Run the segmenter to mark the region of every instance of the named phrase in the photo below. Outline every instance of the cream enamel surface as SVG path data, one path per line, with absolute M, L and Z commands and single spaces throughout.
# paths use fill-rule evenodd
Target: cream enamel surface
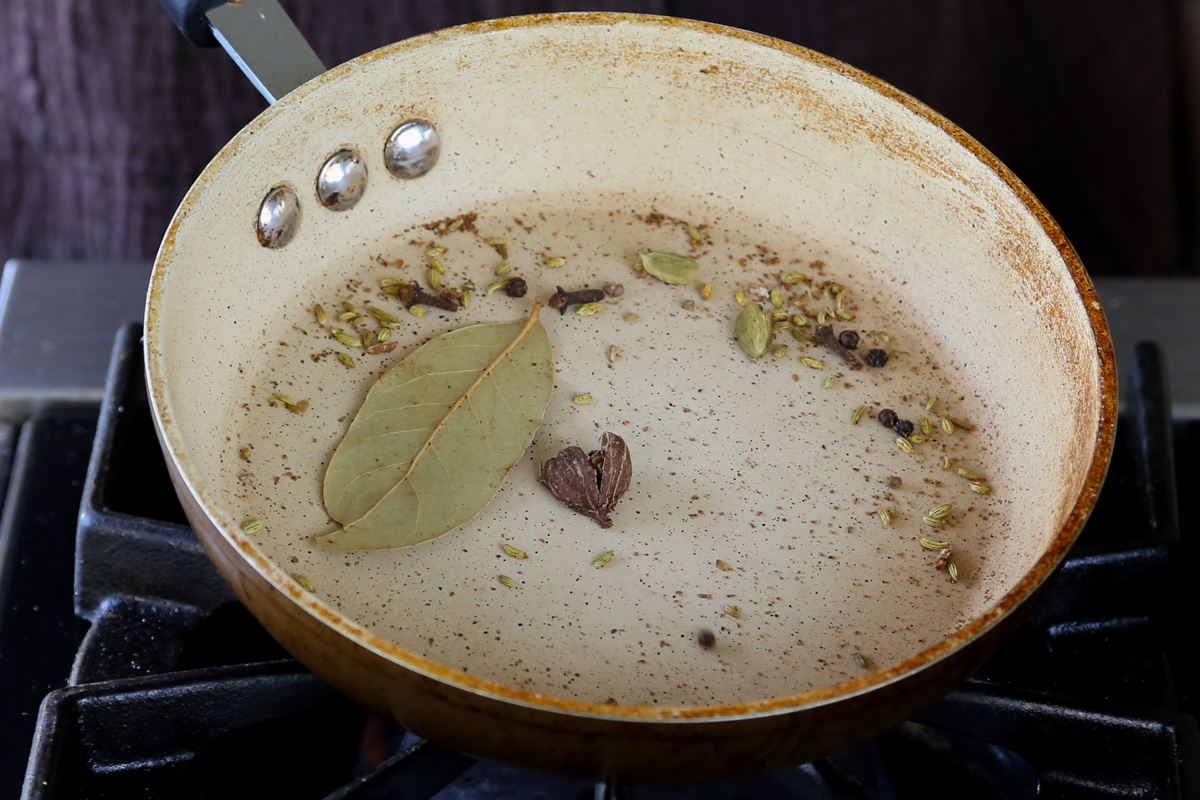
M 755 701 L 828 686 L 912 657 L 992 606 L 1039 558 L 1074 504 L 1092 455 L 1099 405 L 1093 340 L 1081 301 L 1054 244 L 1004 182 L 933 124 L 828 67 L 735 39 L 626 21 L 609 26 L 535 26 L 439 39 L 374 60 L 276 110 L 240 138 L 191 199 L 157 266 L 147 343 L 160 417 L 195 493 L 232 539 L 247 517 L 267 521 L 252 545 L 283 572 L 305 574 L 329 608 L 419 657 L 514 688 L 597 702 L 678 706 Z M 556 389 L 541 432 L 494 502 L 462 530 L 409 550 L 343 554 L 315 551 L 307 540 L 334 529 L 319 503 L 323 467 L 373 380 L 415 344 L 465 323 L 522 318 L 535 295 L 615 280 L 626 285 L 623 296 L 593 318 L 542 312 L 555 349 Z M 792 270 L 846 285 L 858 330 L 886 330 L 898 354 L 885 370 L 836 371 L 833 356 L 782 337 L 789 354 L 752 363 L 733 343 L 734 292 Z M 536 465 L 570 443 L 593 449 L 606 429 L 624 436 L 633 455 L 634 481 L 608 532 L 561 506 L 536 482 Z M 389 356 L 360 356 L 356 371 L 318 353 L 351 352 L 317 332 L 310 306 L 348 298 L 377 304 L 406 319 Z M 470 278 L 479 289 L 469 311 L 409 318 L 375 292 L 382 277 L 423 278 L 425 243 L 444 244 L 450 286 Z M 430 175 L 406 184 L 385 173 L 381 145 L 393 126 L 412 115 L 434 120 L 444 136 L 441 161 Z M 940 397 L 939 409 L 978 425 L 903 454 L 870 415 L 850 426 L 855 406 L 891 407 L 918 423 L 928 394 Z M 336 215 L 319 207 L 311 189 L 321 163 L 344 146 L 364 154 L 371 180 L 358 206 Z M 306 214 L 295 241 L 281 250 L 263 250 L 253 235 L 254 210 L 269 187 L 296 186 Z M 666 286 L 629 269 L 643 247 L 691 253 L 685 224 L 705 226 L 696 285 Z M 511 238 L 513 270 L 531 282 L 529 298 L 482 297 L 500 258 L 482 239 Z M 952 586 L 914 539 L 929 534 L 954 542 L 963 581 Z M 941 452 L 988 477 L 995 493 L 982 498 L 941 467 Z M 421 224 L 476 211 L 475 230 L 436 237 Z M 955 505 L 951 525 L 935 531 L 920 523 L 921 512 L 942 501 Z M 275 390 L 312 402 L 303 417 L 265 405 Z M 700 627 L 714 630 L 718 645 L 706 653 L 695 644 Z M 900 511 L 892 529 L 871 514 L 882 504 Z M 505 541 L 531 554 L 521 562 L 502 554 Z M 826 370 L 808 370 L 799 355 L 823 358 Z M 590 563 L 609 548 L 617 554 L 602 570 Z M 561 270 L 540 266 L 552 254 L 568 258 Z M 707 279 L 716 291 L 706 303 L 697 290 Z M 605 354 L 613 343 L 623 355 L 611 368 Z M 647 225 L 653 211 L 680 221 Z M 836 389 L 820 389 L 827 376 L 841 373 Z M 251 444 L 249 465 L 236 453 Z

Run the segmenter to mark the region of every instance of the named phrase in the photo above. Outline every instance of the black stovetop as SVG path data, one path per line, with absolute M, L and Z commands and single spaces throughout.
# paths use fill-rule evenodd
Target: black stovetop
M 175 499 L 153 433 L 142 377 L 137 328 L 120 335 L 103 407 L 44 408 L 19 427 L 0 427 L 0 491 L 12 471 L 0 533 L 0 688 L 4 700 L 0 731 L 0 798 L 16 796 L 24 773 L 24 798 L 287 796 L 291 798 L 761 798 L 768 797 L 843 798 L 940 797 L 1009 798 L 1198 797 L 1197 661 L 1190 651 L 1188 609 L 1196 606 L 1190 571 L 1197 566 L 1194 523 L 1177 508 L 1200 476 L 1200 422 L 1172 421 L 1161 352 L 1151 344 L 1135 351 L 1111 472 L 1092 520 L 1031 618 L 980 672 L 948 697 L 876 739 L 814 763 L 754 777 L 698 786 L 603 786 L 481 762 L 410 735 L 341 698 L 286 655 L 234 599 L 205 558 Z

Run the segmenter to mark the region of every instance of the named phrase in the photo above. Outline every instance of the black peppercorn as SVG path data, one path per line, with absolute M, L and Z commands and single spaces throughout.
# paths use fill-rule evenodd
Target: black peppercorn
M 899 419 L 897 413 L 893 410 L 889 408 L 885 408 L 878 413 L 877 418 L 880 423 L 886 427 L 891 428 L 895 427 Z
M 527 283 L 523 278 L 515 277 L 508 282 L 505 288 L 508 296 L 517 298 L 525 296 L 527 289 Z
M 906 437 L 910 436 L 915 430 L 915 426 L 911 421 L 903 420 L 898 420 L 894 427 L 895 431 L 901 436 Z
M 850 330 L 843 330 L 838 337 L 841 344 L 845 347 L 852 350 L 858 346 L 860 339 L 859 335 L 856 331 Z
M 888 353 L 882 349 L 875 348 L 870 350 L 867 354 L 865 360 L 869 366 L 878 368 L 886 365 L 889 358 Z
M 715 643 L 715 635 L 710 629 L 701 629 L 698 633 L 697 637 L 699 645 L 705 649 L 711 649 Z

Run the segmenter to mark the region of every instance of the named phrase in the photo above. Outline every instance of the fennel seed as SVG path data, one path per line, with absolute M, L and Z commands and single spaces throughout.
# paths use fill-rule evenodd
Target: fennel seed
M 604 308 L 604 304 L 602 300 L 597 302 L 587 303 L 580 306 L 576 309 L 577 315 L 584 316 L 588 316 L 596 314 Z
M 897 446 L 906 453 L 911 454 L 915 452 L 915 448 L 913 446 L 907 439 L 901 437 L 896 439 Z
M 919 540 L 922 548 L 933 551 L 939 551 L 949 546 L 948 542 L 939 542 L 931 540 L 925 537 L 920 537 Z
M 831 388 L 835 385 L 836 381 L 836 376 L 830 376 L 824 383 L 822 388 L 827 389 Z
M 419 305 L 415 304 L 408 307 L 409 313 L 417 317 L 424 317 L 427 313 L 423 307 Z
M 783 298 L 781 292 L 778 290 L 771 290 L 769 297 L 772 304 L 778 308 L 782 308 L 784 304 Z
M 545 262 L 545 266 L 549 268 L 559 268 L 566 264 L 566 259 L 562 257 L 550 257 Z
M 952 582 L 957 583 L 958 581 L 958 569 L 956 565 L 953 561 L 949 561 L 946 568 L 949 576 Z
M 257 519 L 251 519 L 243 523 L 242 529 L 245 534 L 253 534 L 259 532 L 264 526 L 264 522 Z
M 402 322 L 399 318 L 382 309 L 372 306 L 366 306 L 366 312 L 380 322 L 394 324 L 398 325 Z
M 361 348 L 362 344 L 360 339 L 344 332 L 339 329 L 336 329 L 331 332 L 333 337 L 340 343 L 346 346 L 358 348 Z
M 952 434 L 955 430 L 954 425 L 948 418 L 941 418 L 940 423 L 941 428 L 948 434 Z
M 924 523 L 932 527 L 940 527 L 945 524 L 945 520 L 928 516 L 925 516 L 922 518 Z
M 777 358 L 783 357 L 787 352 L 788 348 L 787 345 L 779 345 L 772 350 L 772 355 Z
M 341 322 L 345 322 L 356 319 L 359 315 L 356 311 L 346 311 L 341 313 L 337 316 L 337 320 Z
M 507 287 L 507 285 L 514 279 L 510 278 L 505 278 L 492 284 L 485 290 L 485 295 L 490 295 Z
M 891 526 L 895 515 L 895 510 L 893 509 L 880 508 L 877 512 L 884 526 Z
M 600 568 L 604 566 L 610 562 L 614 556 L 614 550 L 609 550 L 595 560 L 592 564 L 593 567 Z
M 734 298 L 738 305 L 744 307 L 748 305 L 749 299 L 745 291 L 739 290 L 734 293 Z
M 987 494 L 991 492 L 990 486 L 977 482 L 972 482 L 970 485 L 971 490 L 979 494 Z
M 516 582 L 510 577 L 506 575 L 499 575 L 498 580 L 505 586 L 510 588 L 514 588 L 516 586 Z
M 738 618 L 740 614 L 738 606 L 728 605 L 724 605 L 723 612 L 730 617 L 734 618 Z
M 441 275 L 436 269 L 429 269 L 427 276 L 427 281 L 430 287 L 435 290 L 441 288 Z
M 518 559 L 525 559 L 528 557 L 526 552 L 521 549 L 505 543 L 501 545 L 504 553 L 511 557 Z
M 615 362 L 620 358 L 620 354 L 616 345 L 611 345 L 608 351 L 608 360 L 610 364 Z
M 462 227 L 465 221 L 463 218 L 458 218 L 451 222 L 447 227 L 447 232 L 452 232 L 457 230 Z
M 249 462 L 251 458 L 251 452 L 252 448 L 249 446 L 244 446 L 239 451 L 239 455 L 240 459 L 244 461 Z
M 702 299 L 706 300 L 710 299 L 713 293 L 713 288 L 711 283 L 704 283 L 701 287 L 700 292 Z
M 985 477 L 969 470 L 961 468 L 955 470 L 956 474 L 971 481 L 984 481 Z
M 511 262 L 505 262 L 496 268 L 494 275 L 498 276 L 502 276 L 506 274 L 511 271 L 512 267 Z
M 930 421 L 926 418 L 922 418 L 920 425 L 923 434 L 927 436 L 931 434 L 932 428 Z
M 944 519 L 949 516 L 952 510 L 952 506 L 949 504 L 939 504 L 928 511 L 928 516 L 939 519 Z
M 802 282 L 806 279 L 806 275 L 796 272 L 785 274 L 780 276 L 780 282 L 786 285 L 790 285 Z
M 589 394 L 582 394 L 574 397 L 573 402 L 577 405 L 585 405 L 589 404 L 592 400 L 592 396 Z
M 435 258 L 443 254 L 447 251 L 447 248 L 441 246 L 437 246 L 429 249 L 425 253 L 427 257 Z
M 806 366 L 813 369 L 823 369 L 824 365 L 823 361 L 809 357 L 803 357 L 799 360 Z
M 347 354 L 343 353 L 339 353 L 337 356 L 338 360 L 344 365 L 349 368 L 354 368 L 356 364 L 355 360 Z
M 852 424 L 858 424 L 858 423 L 866 411 L 866 406 L 861 404 L 854 412 L 852 418 Z
M 703 242 L 703 236 L 697 228 L 693 226 L 689 226 L 687 229 L 687 233 L 690 238 L 694 241 L 699 242 Z
M 315 587 L 309 579 L 300 573 L 292 573 L 292 578 L 305 589 L 310 592 L 315 592 Z
M 324 326 L 327 321 L 327 315 L 325 309 L 320 304 L 316 304 L 313 309 L 315 318 L 319 325 Z
M 390 338 L 392 329 L 388 327 L 383 327 L 376 336 L 376 340 L 381 343 L 386 341 Z

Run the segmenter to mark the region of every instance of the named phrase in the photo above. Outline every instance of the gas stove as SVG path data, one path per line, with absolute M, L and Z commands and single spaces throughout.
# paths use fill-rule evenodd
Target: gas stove
M 1197 664 L 1186 637 L 1196 597 L 1188 571 L 1200 565 L 1193 522 L 1179 515 L 1177 496 L 1200 472 L 1200 322 L 1194 315 L 1200 282 L 1097 281 L 1117 344 L 1122 402 L 1115 457 L 1097 509 L 1077 545 L 1027 623 L 977 674 L 947 697 L 876 739 L 807 765 L 720 783 L 682 786 L 594 784 L 487 763 L 422 740 L 342 698 L 287 656 L 235 599 L 210 565 L 176 502 L 154 434 L 143 379 L 138 327 L 149 264 L 79 264 L 24 261 L 7 263 L 0 287 L 0 606 L 0 738 L 0 798 L 287 796 L 294 798 L 765 798 L 886 798 L 907 796 L 1005 798 L 1200 797 Z

